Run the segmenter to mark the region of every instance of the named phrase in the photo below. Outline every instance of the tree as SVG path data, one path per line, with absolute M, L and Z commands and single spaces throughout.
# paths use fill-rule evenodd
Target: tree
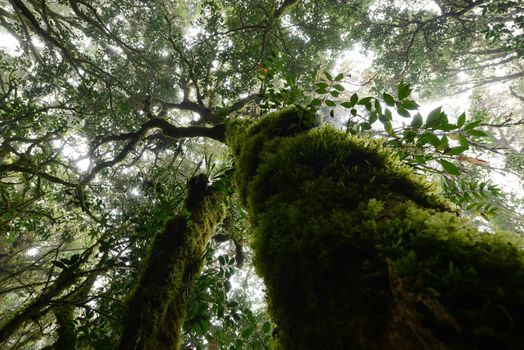
M 416 169 L 455 176 L 461 172 L 452 159 L 466 150 L 475 137 L 484 137 L 478 121 L 461 116 L 455 124 L 438 108 L 423 121 L 407 84 L 399 84 L 395 97 L 387 92 L 378 98 L 344 95 L 343 76 L 322 71 L 350 41 L 345 25 L 359 20 L 370 5 L 365 2 L 299 1 L 133 1 L 109 2 L 12 0 L 0 8 L 0 25 L 20 42 L 19 56 L 2 54 L 0 139 L 1 247 L 0 274 L 3 319 L 0 330 L 0 341 L 10 347 L 87 348 L 105 349 L 120 348 L 176 348 L 184 331 L 184 346 L 198 348 L 263 348 L 276 341 L 290 349 L 311 340 L 314 334 L 303 328 L 295 335 L 278 309 L 278 290 L 265 263 L 260 217 L 275 213 L 256 210 L 267 199 L 248 200 L 262 191 L 248 186 L 243 173 L 258 168 L 257 154 L 271 145 L 265 138 L 281 141 L 284 133 L 290 140 L 323 139 L 316 131 L 304 132 L 316 124 L 314 110 L 339 105 L 349 110 L 346 132 L 372 138 L 376 122 L 383 124 L 384 145 L 395 149 L 396 156 L 372 146 L 366 156 L 373 158 L 376 151 L 408 179 L 406 168 L 389 159 L 397 156 Z M 478 321 L 490 316 L 488 323 L 470 324 L 460 317 L 471 310 L 455 309 L 431 293 L 432 279 L 426 289 L 408 290 L 402 287 L 416 279 L 413 267 L 419 259 L 416 240 L 410 241 L 413 246 L 388 253 L 380 251 L 381 262 L 370 261 L 369 270 L 378 272 L 370 281 L 388 281 L 382 303 L 409 310 L 387 323 L 379 310 L 362 310 L 362 315 L 383 319 L 351 342 L 371 346 L 389 341 L 393 327 L 406 336 L 404 344 L 446 344 L 459 326 L 465 329 L 464 345 L 512 337 L 513 329 L 504 334 L 490 322 L 506 317 L 498 326 L 522 321 L 506 310 L 520 310 L 519 288 L 520 264 L 512 242 L 506 250 L 468 227 L 460 232 L 473 236 L 480 247 L 494 250 L 485 261 L 461 253 L 471 247 L 461 240 L 450 248 L 482 272 L 492 261 L 498 276 L 509 276 L 506 283 L 486 279 L 486 294 L 473 308 Z M 266 279 L 271 310 L 278 327 L 273 329 L 266 315 L 253 310 L 244 296 L 228 293 L 233 273 L 246 259 L 245 213 L 233 187 L 238 186 L 243 201 L 249 203 L 258 270 Z M 431 196 L 406 180 L 407 193 L 392 191 L 388 182 L 374 203 L 363 197 L 370 210 L 357 207 L 356 217 L 383 215 L 381 205 L 394 211 L 398 202 L 409 198 L 422 218 L 447 218 L 456 226 L 465 222 L 451 218 L 446 205 L 424 204 Z M 461 270 L 445 255 L 434 266 L 449 269 L 454 281 L 472 269 Z M 289 216 L 274 215 L 275 220 L 299 219 L 292 210 L 315 216 L 317 206 L 283 209 Z M 249 128 L 248 137 L 236 131 L 236 118 L 261 122 Z M 302 106 L 281 118 L 261 116 L 292 104 Z M 394 127 L 392 111 L 411 119 L 410 125 Z M 428 316 L 439 329 L 433 336 L 424 323 Z M 349 343 L 347 333 L 336 329 L 334 339 Z M 239 152 L 232 166 L 224 145 Z M 459 146 L 447 138 L 452 132 L 461 134 Z M 338 146 L 348 147 L 348 140 L 332 143 L 329 154 Z M 335 270 L 330 283 L 348 271 Z M 327 132 L 327 138 L 346 139 L 337 133 Z M 380 165 L 365 171 L 380 174 Z M 282 268 L 294 268 L 292 263 L 282 262 Z M 313 189 L 321 196 L 322 183 Z M 313 272 L 312 262 L 301 260 Z M 481 302 L 492 303 L 478 311 Z M 417 313 L 421 302 L 427 310 Z M 253 152 L 242 149 L 255 144 Z M 436 159 L 438 168 L 427 165 Z M 230 183 L 234 172 L 238 184 Z M 365 340 L 379 333 L 375 341 Z
M 354 35 L 362 38 L 365 48 L 378 53 L 374 68 L 379 73 L 376 80 L 379 85 L 395 83 L 401 79 L 417 85 L 427 93 L 442 95 L 439 91 L 452 89 L 456 91 L 503 82 L 515 83 L 522 80 L 522 57 L 523 53 L 522 32 L 524 16 L 522 9 L 523 1 L 476 1 L 448 0 L 431 2 L 414 0 L 409 2 L 379 1 L 372 10 L 368 12 L 354 28 Z

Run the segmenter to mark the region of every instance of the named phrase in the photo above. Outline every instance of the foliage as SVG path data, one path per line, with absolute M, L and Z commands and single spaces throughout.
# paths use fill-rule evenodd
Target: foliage
M 188 317 L 183 327 L 185 348 L 269 348 L 277 331 L 269 321 L 262 302 L 252 300 L 254 283 L 259 294 L 264 287 L 253 282 L 250 249 L 250 223 L 230 183 L 234 166 L 223 143 L 225 127 L 244 119 L 243 128 L 269 113 L 295 104 L 304 106 L 305 112 L 294 122 L 301 132 L 324 122 L 341 120 L 346 133 L 377 139 L 418 172 L 434 178 L 442 177 L 450 189 L 477 183 L 475 189 L 445 193 L 459 206 L 480 205 L 479 213 L 492 214 L 491 203 L 498 208 L 507 197 L 494 197 L 495 191 L 481 191 L 476 152 L 503 140 L 499 126 L 517 126 L 518 120 L 496 119 L 494 104 L 512 105 L 488 91 L 480 92 L 495 99 L 485 103 L 486 112 L 454 118 L 437 109 L 427 119 L 417 114 L 419 107 L 411 90 L 429 89 L 450 76 L 455 68 L 468 70 L 476 59 L 464 58 L 452 50 L 462 45 L 481 50 L 504 49 L 487 57 L 500 59 L 513 83 L 514 100 L 520 101 L 518 54 L 520 35 L 511 40 L 506 28 L 494 27 L 491 34 L 479 31 L 488 23 L 516 23 L 522 14 L 513 10 L 518 2 L 474 2 L 475 8 L 458 19 L 475 20 L 455 41 L 444 33 L 454 32 L 452 16 L 442 19 L 442 32 L 426 32 L 441 37 L 438 46 L 431 41 L 435 54 L 415 55 L 424 46 L 417 35 L 406 71 L 402 73 L 400 47 L 409 43 L 402 39 L 406 34 L 379 26 L 398 19 L 401 23 L 416 7 L 387 16 L 373 16 L 378 12 L 392 13 L 395 4 L 383 6 L 373 1 L 211 0 L 39 1 L 13 0 L 0 4 L 0 276 L 0 346 L 15 348 L 46 348 L 72 343 L 70 335 L 75 332 L 77 348 L 113 349 L 118 346 L 127 298 L 136 287 L 155 237 L 161 234 L 168 217 L 185 215 L 186 179 L 204 171 L 218 191 L 225 194 L 228 214 L 205 249 L 206 265 L 188 295 Z M 372 68 L 379 93 L 371 97 L 365 87 L 356 89 L 352 71 L 337 72 L 337 61 L 354 44 L 376 49 L 377 58 Z M 518 200 L 507 200 L 509 209 L 499 211 L 489 219 L 506 227 L 518 227 Z M 506 147 L 513 146 L 514 128 L 507 128 Z M 474 79 L 486 77 L 484 69 L 472 69 Z M 461 5 L 446 1 L 444 14 Z M 432 62 L 452 70 L 429 70 Z M 17 48 L 4 46 L 4 39 L 17 41 Z M 485 7 L 484 17 L 478 18 L 476 10 Z

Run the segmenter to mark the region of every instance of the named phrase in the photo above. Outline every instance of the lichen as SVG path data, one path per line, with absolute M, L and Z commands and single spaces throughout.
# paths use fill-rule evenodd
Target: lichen
M 266 283 L 269 309 L 279 328 L 278 341 L 282 349 L 400 349 L 443 348 L 464 349 L 519 348 L 524 340 L 521 330 L 524 326 L 524 270 L 521 238 L 506 232 L 488 234 L 478 232 L 467 220 L 460 218 L 447 201 L 440 197 L 434 185 L 401 164 L 393 152 L 382 147 L 377 141 L 348 136 L 329 127 L 309 129 L 300 124 L 300 108 L 289 108 L 280 113 L 274 113 L 249 128 L 240 122 L 231 122 L 227 130 L 227 141 L 235 156 L 237 169 L 235 177 L 238 189 L 249 211 L 254 230 L 255 267 Z

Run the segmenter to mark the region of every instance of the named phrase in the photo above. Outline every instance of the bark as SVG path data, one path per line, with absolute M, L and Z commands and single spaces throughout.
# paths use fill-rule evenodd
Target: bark
M 119 348 L 123 350 L 140 349 L 153 349 L 158 350 L 169 349 L 178 350 L 181 338 L 181 327 L 186 316 L 187 296 L 203 266 L 202 256 L 205 248 L 217 224 L 222 220 L 224 213 L 223 194 L 208 186 L 207 176 L 200 175 L 190 179 L 188 194 L 185 205 L 187 215 L 179 215 L 168 220 L 163 231 L 155 237 L 141 276 L 138 286 L 127 302 L 122 335 Z
M 236 158 L 236 183 L 253 225 L 255 266 L 265 281 L 270 312 L 279 329 L 277 341 L 281 349 L 512 349 L 521 348 L 524 339 L 524 276 L 522 238 L 510 233 L 481 233 L 465 219 L 461 218 L 437 192 L 436 187 L 401 164 L 393 152 L 383 148 L 378 141 L 351 137 L 327 127 L 310 130 L 302 121 L 309 119 L 304 110 L 292 108 L 268 116 L 249 128 L 241 121 L 230 121 L 227 128 L 227 141 Z

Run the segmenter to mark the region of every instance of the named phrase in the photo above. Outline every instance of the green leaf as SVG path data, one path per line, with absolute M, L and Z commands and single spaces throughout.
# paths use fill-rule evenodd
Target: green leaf
M 372 127 L 370 123 L 368 122 L 363 122 L 359 124 L 362 130 L 370 130 Z
M 439 160 L 439 161 L 443 169 L 448 173 L 452 175 L 460 175 L 460 170 L 452 163 L 446 160 L 442 159 Z
M 396 133 L 395 133 L 391 123 L 390 121 L 387 121 L 382 124 L 384 124 L 384 128 L 386 132 L 390 135 L 395 137 L 396 135 Z
M 391 94 L 383 93 L 383 98 L 385 102 L 388 106 L 393 107 L 395 103 L 393 96 L 389 95 Z
M 445 123 L 447 124 L 441 124 L 438 128 L 444 131 L 451 131 L 457 129 L 458 127 L 457 125 L 453 124 Z
M 463 130 L 469 130 L 474 128 L 479 125 L 482 121 L 483 120 L 477 120 L 469 123 L 465 126 L 464 126 Z
M 324 101 L 326 105 L 331 107 L 336 106 L 336 102 L 335 102 L 331 100 L 326 100 Z
M 469 143 L 467 139 L 464 135 L 459 135 L 459 143 L 461 146 L 469 148 Z
M 254 327 L 249 327 L 245 329 L 244 329 L 241 334 L 242 338 L 248 338 L 253 332 L 254 331 Z
M 357 93 L 355 93 L 351 96 L 350 101 L 354 107 L 355 103 L 356 105 L 358 101 L 358 97 Z
M 53 261 L 50 263 L 55 266 L 62 269 L 66 269 L 67 267 L 67 265 L 60 261 Z
M 322 88 L 323 89 L 328 87 L 329 85 L 330 84 L 323 82 L 319 82 L 321 83 L 317 83 L 316 85 L 318 88 Z
M 330 91 L 330 94 L 334 97 L 338 97 L 340 93 L 338 91 L 334 90 Z
M 327 93 L 327 90 L 324 88 L 318 88 L 314 91 L 318 94 L 323 94 Z
M 419 107 L 419 105 L 413 101 L 409 100 L 404 100 L 406 101 L 401 102 L 401 106 L 406 109 L 409 110 L 417 110 Z
M 462 113 L 457 119 L 457 125 L 459 128 L 463 126 L 465 123 L 466 117 L 465 113 Z
M 337 81 L 341 81 L 343 79 L 344 75 L 343 73 L 339 73 L 335 78 L 334 80 Z
M 341 105 L 342 106 L 346 108 L 351 108 L 355 105 L 350 102 L 342 102 Z
M 339 91 L 344 91 L 344 87 L 340 84 L 335 84 L 334 86 L 333 84 L 333 88 Z
M 315 98 L 317 99 L 313 99 L 310 103 L 311 106 L 319 106 L 321 103 L 321 99 Z
M 425 164 L 426 162 L 426 158 L 423 156 L 419 155 L 415 155 L 414 157 L 414 161 L 417 163 L 421 164 Z
M 377 112 L 377 113 L 381 114 L 382 112 L 382 107 L 379 101 L 380 100 L 375 99 L 374 106 L 374 107 Z
M 415 129 L 417 129 L 421 127 L 423 123 L 423 118 L 421 114 L 419 113 L 417 113 L 413 119 L 410 126 Z
M 372 124 L 376 121 L 378 120 L 378 114 L 374 111 L 369 114 L 368 121 L 371 125 Z
M 326 71 L 324 73 L 326 77 L 329 81 L 333 81 L 333 76 L 332 78 L 331 74 Z
M 372 99 L 372 97 L 366 97 L 361 99 L 360 99 L 357 104 L 362 105 L 367 105 Z
M 432 128 L 436 128 L 440 125 L 442 112 L 441 111 L 441 107 L 437 107 L 437 108 L 431 111 L 428 116 L 426 120 L 426 127 Z
M 406 98 L 411 94 L 412 90 L 409 84 L 405 84 L 402 82 L 398 85 L 397 90 L 397 95 L 399 100 L 402 100 Z
M 475 129 L 471 129 L 473 130 L 465 130 L 465 132 L 472 136 L 483 137 L 488 137 L 489 135 L 485 132 L 481 130 Z
M 462 153 L 468 149 L 470 147 L 458 146 L 457 147 L 453 147 L 449 152 L 449 155 L 454 155 L 452 156 L 458 155 Z
M 357 114 L 357 110 L 353 108 L 352 110 L 351 108 L 351 114 L 354 116 L 358 115 Z
M 270 322 L 266 321 L 263 325 L 262 327 L 262 331 L 265 333 L 269 333 L 270 329 L 271 331 L 271 326 Z
M 415 131 L 411 130 L 405 130 L 403 133 L 403 135 L 404 139 L 408 142 L 412 142 L 417 134 Z
M 397 108 L 396 108 L 399 115 L 406 118 L 410 118 L 411 116 L 409 112 L 400 105 L 398 105 Z

